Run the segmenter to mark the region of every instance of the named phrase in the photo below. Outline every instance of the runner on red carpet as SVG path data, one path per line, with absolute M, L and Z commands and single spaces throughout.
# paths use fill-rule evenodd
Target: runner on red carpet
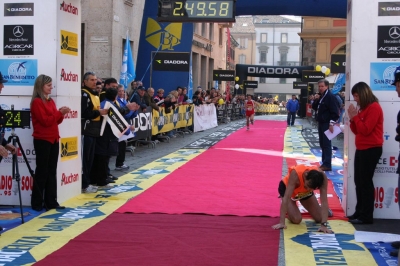
M 328 216 L 332 216 L 332 212 L 328 209 L 327 188 L 328 180 L 325 173 L 316 166 L 297 165 L 290 167 L 287 175 L 280 181 L 278 190 L 281 198 L 282 198 L 280 212 L 280 223 L 271 227 L 274 229 L 286 229 L 285 220 L 286 214 L 288 214 L 288 218 L 293 224 L 298 224 L 303 220 L 300 212 L 295 201 L 299 200 L 304 207 L 314 219 L 316 223 L 322 223 L 318 230 L 319 232 L 330 233 L 334 232 L 328 228 L 328 224 L 327 222 Z M 319 189 L 320 193 L 321 207 L 319 204 L 312 190 Z
M 245 102 L 246 118 L 247 130 L 251 129 L 250 128 L 249 121 L 253 126 L 254 122 L 255 106 L 257 104 L 253 99 L 252 101 L 252 97 L 249 93 L 247 96 L 247 100 Z

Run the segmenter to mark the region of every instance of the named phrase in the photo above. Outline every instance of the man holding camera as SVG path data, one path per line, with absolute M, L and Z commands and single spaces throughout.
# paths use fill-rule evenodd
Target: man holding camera
M 4 137 L 3 126 L 4 128 L 5 118 L 5 114 L 4 110 L 3 110 L 0 105 L 0 163 L 3 157 L 4 158 L 8 156 L 8 151 L 15 155 L 16 149 L 12 144 L 8 143 L 7 142 Z M 5 80 L 0 71 L 0 94 L 4 87 L 4 83 L 8 82 Z

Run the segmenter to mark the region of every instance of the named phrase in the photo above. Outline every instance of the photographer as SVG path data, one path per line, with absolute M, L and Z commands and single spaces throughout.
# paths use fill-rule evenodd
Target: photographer
M 7 142 L 4 138 L 3 132 L 1 131 L 3 126 L 4 126 L 5 120 L 5 114 L 4 110 L 3 110 L 0 105 L 0 163 L 3 157 L 4 158 L 8 156 L 8 151 L 15 155 L 16 149 L 11 143 L 7 144 Z M 0 95 L 1 93 L 1 92 L 4 87 L 4 83 L 8 82 L 5 80 L 0 71 Z

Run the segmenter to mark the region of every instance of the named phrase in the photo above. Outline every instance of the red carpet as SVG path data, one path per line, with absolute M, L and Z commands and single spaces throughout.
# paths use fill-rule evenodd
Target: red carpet
M 167 213 L 171 214 L 194 213 L 202 213 L 216 215 L 263 216 L 279 217 L 280 200 L 278 198 L 277 186 L 281 179 L 282 167 L 282 152 L 284 144 L 283 140 L 286 127 L 286 122 L 270 121 L 256 121 L 249 131 L 242 129 L 234 133 L 194 159 L 190 161 L 144 192 L 131 200 L 115 212 L 122 213 Z
M 245 265 L 278 265 L 278 254 L 280 230 L 274 230 L 270 227 L 280 221 L 276 218 L 246 217 L 228 216 L 230 217 L 200 215 L 130 214 L 118 214 L 114 213 L 87 231 L 72 240 L 62 248 L 46 257 L 34 265 L 56 265 L 60 266 L 79 265 L 172 265 L 176 266 L 199 265 L 203 266 L 212 265 L 240 266 Z

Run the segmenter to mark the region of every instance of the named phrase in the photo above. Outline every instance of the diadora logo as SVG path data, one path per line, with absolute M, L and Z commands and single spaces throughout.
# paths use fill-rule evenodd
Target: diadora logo
M 60 80 L 62 81 L 77 82 L 78 82 L 79 76 L 78 78 L 78 74 L 74 74 L 70 71 L 69 73 L 64 70 L 64 68 L 62 68 L 60 76 Z
M 60 10 L 62 11 L 76 15 L 78 15 L 78 8 L 72 5 L 71 3 L 67 4 L 66 4 L 64 0 L 60 5 Z
M 145 38 L 151 45 L 158 49 L 163 50 L 174 50 L 174 47 L 181 43 L 182 27 L 182 23 L 171 23 L 167 25 L 164 29 L 152 18 L 148 18 Z

